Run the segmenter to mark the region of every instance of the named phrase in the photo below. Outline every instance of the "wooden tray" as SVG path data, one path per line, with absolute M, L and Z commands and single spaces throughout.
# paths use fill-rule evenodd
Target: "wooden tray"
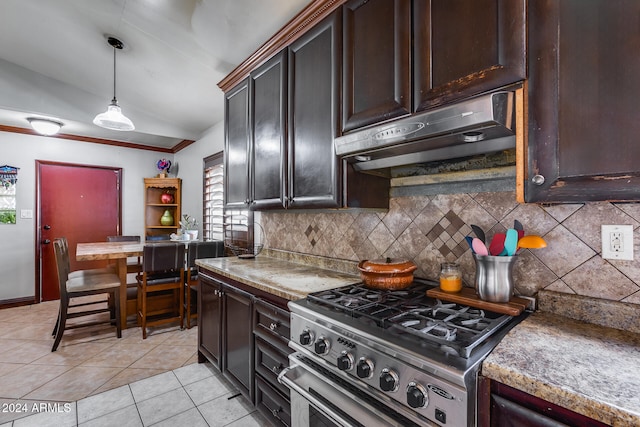
M 523 310 L 529 306 L 530 301 L 526 299 L 517 297 L 512 297 L 508 303 L 502 303 L 492 302 L 481 300 L 473 288 L 463 287 L 461 291 L 456 293 L 444 292 L 438 287 L 426 291 L 427 296 L 445 301 L 453 302 L 508 315 L 515 316 L 519 315 Z

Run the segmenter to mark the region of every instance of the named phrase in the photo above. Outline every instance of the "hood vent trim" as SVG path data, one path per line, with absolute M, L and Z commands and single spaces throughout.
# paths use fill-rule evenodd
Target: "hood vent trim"
M 358 131 L 336 138 L 334 142 L 336 154 L 354 165 L 355 170 L 366 171 L 433 161 L 450 159 L 488 153 L 515 148 L 514 110 L 515 94 L 510 91 L 501 91 L 475 97 L 459 103 L 420 113 Z

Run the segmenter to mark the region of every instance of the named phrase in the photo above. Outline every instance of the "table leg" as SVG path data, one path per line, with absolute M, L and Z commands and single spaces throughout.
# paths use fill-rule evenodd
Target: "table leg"
M 127 326 L 127 258 L 118 258 L 116 265 L 117 273 L 120 279 L 121 286 L 120 287 L 120 312 L 121 328 L 126 330 Z

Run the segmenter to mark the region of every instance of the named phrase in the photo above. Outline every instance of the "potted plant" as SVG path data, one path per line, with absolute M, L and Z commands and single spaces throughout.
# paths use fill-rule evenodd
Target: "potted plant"
M 183 214 L 181 219 L 179 223 L 181 227 L 183 237 L 184 236 L 188 236 L 187 239 L 190 240 L 196 240 L 198 237 L 198 223 L 196 218 L 191 216 L 187 214 Z

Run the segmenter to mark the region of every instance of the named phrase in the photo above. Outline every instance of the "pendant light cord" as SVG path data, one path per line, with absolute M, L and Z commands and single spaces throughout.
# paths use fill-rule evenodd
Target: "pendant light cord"
M 116 94 L 116 48 L 114 45 L 113 49 L 114 61 L 113 59 L 114 74 L 113 72 L 114 80 L 114 94 L 113 98 L 112 103 L 117 103 Z

